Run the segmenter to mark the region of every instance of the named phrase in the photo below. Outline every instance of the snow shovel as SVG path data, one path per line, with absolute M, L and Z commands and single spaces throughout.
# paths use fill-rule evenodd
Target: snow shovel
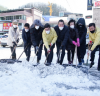
M 3 63 L 14 64 L 16 60 L 11 59 L 12 54 L 13 54 L 16 47 L 17 46 L 15 46 L 12 53 L 11 54 L 10 59 L 0 59 L 0 62 Z
M 59 51 L 56 64 L 59 63 L 57 62 L 61 60 L 61 55 L 60 57 L 61 53 L 61 49 L 59 49 Z
M 88 42 L 88 49 L 87 56 L 87 60 L 85 64 L 84 62 L 84 65 L 89 66 L 90 64 L 88 62 L 90 53 L 90 49 L 92 45 L 93 44 L 89 44 Z
M 17 63 L 21 63 L 23 61 L 19 61 L 19 60 L 25 51 L 29 45 L 31 43 L 28 43 L 28 44 L 25 48 L 24 50 L 16 61 Z
M 50 51 L 47 55 L 46 59 L 44 63 L 46 65 L 47 60 L 50 53 Z M 51 50 L 51 45 L 50 48 Z M 49 66 L 48 64 L 47 66 Z

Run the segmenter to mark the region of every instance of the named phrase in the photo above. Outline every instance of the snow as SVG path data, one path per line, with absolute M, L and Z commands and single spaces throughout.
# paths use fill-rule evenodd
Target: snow
M 24 61 L 21 63 L 9 64 L 3 63 L 5 64 L 0 64 L 0 96 L 100 96 L 100 78 L 99 78 L 96 76 L 88 75 L 85 73 L 84 73 L 79 69 L 78 69 L 71 67 L 67 67 L 65 68 L 60 65 L 56 64 L 57 57 L 56 56 L 56 48 L 54 51 L 55 54 L 54 55 L 53 61 L 51 66 L 45 66 L 44 63 L 45 60 L 44 51 L 43 51 L 41 60 L 40 65 L 36 66 L 38 67 L 31 66 L 36 63 L 36 58 L 33 62 L 34 53 L 34 49 L 32 47 L 31 58 L 29 63 L 28 61 L 27 63 L 26 58 L 24 53 L 20 59 L 20 60 Z M 10 48 L 4 48 L 0 47 L 0 59 L 6 58 L 6 59 L 10 57 Z M 98 51 L 96 54 L 95 63 L 94 67 L 91 69 L 90 70 L 94 69 L 96 70 L 98 60 Z M 23 48 L 22 47 L 18 47 L 16 51 L 17 51 L 17 59 L 23 50 Z M 65 54 L 64 63 L 68 62 L 67 61 L 67 57 Z M 85 56 L 85 62 L 87 57 L 88 56 Z M 74 63 L 76 62 L 75 60 Z M 96 72 L 98 71 L 94 71 Z

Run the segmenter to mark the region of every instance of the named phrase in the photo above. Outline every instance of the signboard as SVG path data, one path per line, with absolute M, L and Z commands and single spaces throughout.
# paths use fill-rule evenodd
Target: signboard
M 3 23 L 3 30 L 9 30 L 9 29 L 12 25 L 12 23 Z
M 92 10 L 92 0 L 87 0 L 87 10 Z
M 99 7 L 100 9 L 100 1 L 96 1 L 95 0 L 94 5 L 95 8 Z

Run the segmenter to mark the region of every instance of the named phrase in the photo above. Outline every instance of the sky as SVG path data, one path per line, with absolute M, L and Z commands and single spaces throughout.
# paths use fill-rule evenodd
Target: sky
M 35 0 L 37 1 L 33 0 L 0 0 L 0 5 L 7 7 L 9 9 L 15 9 L 19 7 L 20 6 L 24 5 L 28 3 L 40 2 L 47 3 L 48 5 L 48 1 L 51 3 L 55 3 L 62 6 L 63 7 L 64 7 L 69 11 L 75 13 L 90 14 L 91 14 L 91 11 L 87 11 L 87 0 Z

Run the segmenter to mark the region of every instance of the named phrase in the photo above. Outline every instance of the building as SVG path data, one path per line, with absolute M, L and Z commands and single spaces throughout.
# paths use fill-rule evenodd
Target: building
M 66 12 L 62 11 L 63 12 L 59 12 L 59 17 L 67 17 L 68 18 L 67 21 L 71 20 L 69 19 L 73 19 L 77 21 L 78 21 L 78 19 L 83 17 L 83 14 L 77 13 Z
M 94 1 L 93 12 L 93 21 L 96 25 L 96 26 L 100 28 L 100 0 L 96 0 Z
M 22 29 L 25 23 L 30 23 L 30 26 L 32 24 L 35 19 L 43 20 L 42 19 L 42 12 L 36 9 L 37 8 L 31 8 L 33 9 L 29 8 L 26 8 L 22 9 L 17 9 L 13 10 L 1 11 L 0 14 L 0 20 L 9 20 L 14 21 L 12 20 L 17 19 L 19 21 L 19 25 L 18 23 L 20 29 Z

